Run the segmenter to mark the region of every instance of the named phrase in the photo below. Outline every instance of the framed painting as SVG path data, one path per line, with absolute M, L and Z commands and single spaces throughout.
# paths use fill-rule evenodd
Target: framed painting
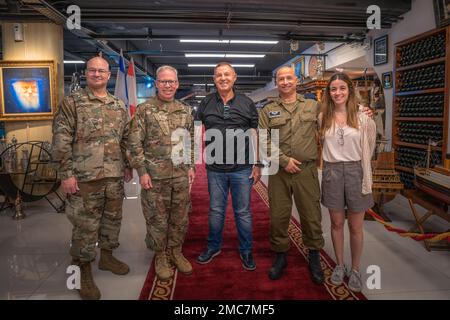
M 57 98 L 55 66 L 53 61 L 0 61 L 0 120 L 7 121 L 20 121 L 52 119 L 56 109 Z
M 296 77 L 298 78 L 299 83 L 303 83 L 303 82 L 305 78 L 305 58 L 304 56 L 300 56 L 300 57 L 293 62 L 292 61 L 291 67 L 294 69 Z
M 382 74 L 382 80 L 383 88 L 386 89 L 391 89 L 392 87 L 392 71 L 390 71 Z
M 388 35 L 384 35 L 384 36 L 378 38 L 374 40 L 374 46 L 373 44 L 374 52 L 374 66 L 379 65 L 386 64 L 388 61 Z
M 436 25 L 438 28 L 450 25 L 450 0 L 434 0 L 434 9 L 435 15 Z

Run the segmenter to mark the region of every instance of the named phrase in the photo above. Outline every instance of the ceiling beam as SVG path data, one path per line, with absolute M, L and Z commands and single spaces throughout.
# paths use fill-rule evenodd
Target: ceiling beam
M 46 0 L 24 0 L 23 4 L 28 6 L 34 9 L 55 23 L 66 27 L 67 17 Z M 105 52 L 105 54 L 114 56 L 119 54 L 119 50 L 105 40 L 99 40 L 92 38 L 93 31 L 85 27 L 81 27 L 81 29 L 76 29 L 68 30 L 79 38 L 87 42 L 96 48 L 100 50 Z M 135 63 L 136 72 L 147 74 L 146 70 L 141 64 Z
M 291 40 L 310 41 L 348 42 L 349 41 L 362 41 L 361 38 L 364 39 L 364 34 L 357 35 L 357 38 L 353 39 L 351 34 L 343 36 L 339 35 L 319 35 L 321 34 L 311 35 L 294 34 L 284 35 L 280 34 L 275 37 L 272 35 L 267 37 L 255 36 L 249 37 L 254 40 L 278 40 L 287 41 Z M 121 40 L 144 41 L 162 40 L 167 41 L 178 41 L 183 38 L 207 39 L 218 38 L 220 36 L 208 35 L 210 36 L 200 35 L 188 35 L 184 36 L 176 35 L 153 35 L 150 37 L 147 35 L 122 34 L 124 35 L 113 34 L 107 35 L 101 34 L 89 36 L 97 40 Z M 222 37 L 230 40 L 245 39 L 245 37 L 229 36 L 224 36 Z

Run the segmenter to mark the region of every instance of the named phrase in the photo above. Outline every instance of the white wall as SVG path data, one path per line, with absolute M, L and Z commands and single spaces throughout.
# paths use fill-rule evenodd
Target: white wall
M 274 83 L 274 81 L 271 81 L 264 87 L 253 91 L 247 95 L 247 96 L 255 102 L 261 101 L 262 100 L 268 97 L 271 97 L 278 96 L 278 91 Z
M 373 67 L 378 76 L 381 80 L 382 73 L 394 70 L 395 44 L 399 42 L 436 28 L 433 5 L 433 0 L 412 0 L 412 7 L 410 11 L 403 15 L 404 19 L 395 24 L 391 29 L 373 30 L 368 35 L 375 39 L 386 34 L 388 35 L 388 63 L 383 65 Z M 393 89 L 385 89 L 384 91 L 386 104 L 386 137 L 390 139 L 387 147 L 388 151 L 392 146 L 392 117 L 393 95 Z M 367 59 L 372 67 L 373 65 L 373 47 L 367 53 Z
M 362 60 L 359 58 L 365 58 L 367 54 L 367 50 L 362 46 L 357 44 L 353 45 L 346 44 L 329 53 L 326 58 L 326 62 L 325 66 L 327 70 L 343 65 L 356 60 Z M 362 68 L 367 66 L 368 62 L 366 61 L 363 63 L 366 65 L 360 65 L 357 67 Z

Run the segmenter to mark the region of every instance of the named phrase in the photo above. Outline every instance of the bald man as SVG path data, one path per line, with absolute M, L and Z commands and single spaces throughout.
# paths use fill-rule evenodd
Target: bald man
M 286 253 L 289 249 L 289 241 L 288 228 L 291 215 L 293 196 L 300 218 L 303 242 L 309 250 L 309 268 L 313 282 L 320 284 L 325 280 L 320 263 L 320 250 L 324 244 L 321 225 L 320 191 L 316 161 L 318 156 L 317 145 L 317 117 L 319 113 L 319 107 L 317 102 L 296 93 L 296 88 L 298 80 L 293 69 L 289 67 L 281 67 L 276 74 L 276 82 L 279 93 L 278 99 L 265 105 L 260 114 L 259 121 L 259 128 L 268 130 L 267 141 L 261 140 L 261 145 L 271 146 L 271 135 L 274 130 L 279 130 L 279 154 L 277 159 L 271 159 L 279 164 L 280 168 L 276 174 L 270 175 L 268 184 L 270 211 L 270 239 L 271 249 L 277 254 L 268 275 L 271 280 L 279 279 L 287 265 Z
M 108 62 L 100 57 L 94 57 L 87 62 L 86 75 L 87 87 L 64 98 L 55 116 L 53 123 L 53 137 L 52 160 L 57 170 L 63 192 L 67 194 L 66 214 L 73 226 L 70 253 L 72 257 L 72 264 L 80 266 L 81 276 L 81 287 L 79 291 L 81 298 L 90 300 L 99 299 L 101 294 L 92 277 L 91 262 L 96 259 L 96 243 L 102 249 L 98 266 L 100 270 L 108 270 L 116 274 L 123 275 L 129 273 L 129 266 L 112 256 L 112 251 L 119 246 L 119 233 L 121 225 L 124 190 L 124 177 L 127 182 L 131 180 L 132 174 L 126 155 L 127 142 L 129 131 L 129 118 L 123 102 L 109 93 L 106 88 L 111 75 Z

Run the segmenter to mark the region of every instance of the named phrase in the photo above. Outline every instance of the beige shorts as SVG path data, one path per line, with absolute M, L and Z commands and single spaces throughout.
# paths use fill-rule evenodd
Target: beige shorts
M 362 182 L 363 172 L 360 160 L 358 161 L 342 162 L 332 163 L 324 161 L 323 165 L 322 180 L 322 197 L 321 201 L 323 205 L 329 209 L 338 210 L 343 210 L 347 208 L 349 212 L 364 212 L 369 208 L 373 207 L 374 203 L 372 194 L 362 195 Z

